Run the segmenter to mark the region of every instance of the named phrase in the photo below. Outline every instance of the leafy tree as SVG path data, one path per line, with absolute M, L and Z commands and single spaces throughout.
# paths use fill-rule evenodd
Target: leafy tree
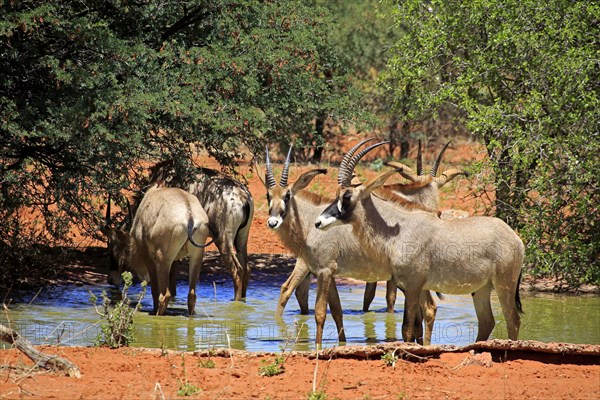
M 336 22 L 331 33 L 331 42 L 341 58 L 343 64 L 352 70 L 353 83 L 363 94 L 363 106 L 371 112 L 369 121 L 372 126 L 378 126 L 390 141 L 390 152 L 394 153 L 395 147 L 400 146 L 401 157 L 406 157 L 409 149 L 410 123 L 402 118 L 402 110 L 391 110 L 387 93 L 375 84 L 381 72 L 385 70 L 388 57 L 388 51 L 395 43 L 399 36 L 399 32 L 394 25 L 393 12 L 395 5 L 390 2 L 351 0 L 320 1 L 331 10 Z
M 533 0 L 513 1 L 486 0 L 474 2 L 405 0 L 399 3 L 395 13 L 397 25 L 403 32 L 389 61 L 389 71 L 383 81 L 399 105 L 411 104 L 405 111 L 415 120 L 425 120 L 445 109 L 452 108 L 471 133 L 486 145 L 489 157 L 489 178 L 495 193 L 494 212 L 519 231 L 527 246 L 527 257 L 533 273 L 564 277 L 574 286 L 584 282 L 600 283 L 600 231 L 598 222 L 599 184 L 598 176 L 600 143 L 598 127 L 600 103 L 598 92 L 599 73 L 597 28 L 600 17 L 600 5 L 596 2 L 564 0 L 553 0 L 541 3 Z M 482 179 L 480 191 L 489 183 Z
M 356 116 L 355 94 L 345 69 L 327 43 L 332 18 L 326 8 L 294 1 L 261 2 L 194 0 L 167 3 L 163 1 L 132 2 L 87 0 L 78 2 L 40 1 L 4 2 L 0 10 L 0 132 L 2 144 L 0 151 L 0 261 L 3 266 L 21 264 L 20 249 L 32 249 L 31 245 L 52 245 L 69 243 L 68 231 L 74 223 L 87 234 L 98 231 L 101 204 L 109 194 L 129 187 L 149 160 L 172 158 L 185 165 L 197 149 L 204 149 L 225 166 L 232 166 L 245 148 L 262 154 L 263 144 L 311 129 L 316 114 L 342 121 Z M 334 71 L 324 80 L 325 71 Z

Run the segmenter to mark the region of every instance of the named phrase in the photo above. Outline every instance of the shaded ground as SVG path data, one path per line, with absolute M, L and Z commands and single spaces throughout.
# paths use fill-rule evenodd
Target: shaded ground
M 45 352 L 61 355 L 78 365 L 82 374 L 82 379 L 69 378 L 55 372 L 41 372 L 32 367 L 32 362 L 16 350 L 0 350 L 0 398 L 110 399 L 115 398 L 162 399 L 184 397 L 176 393 L 186 382 L 200 389 L 192 398 L 211 399 L 304 399 L 314 389 L 324 392 L 329 399 L 404 399 L 408 398 L 457 399 L 471 398 L 480 399 L 496 398 L 509 399 L 600 399 L 600 356 L 595 345 L 596 356 L 579 356 L 517 351 L 496 351 L 473 355 L 467 352 L 447 353 L 409 360 L 398 360 L 394 366 L 386 366 L 379 355 L 365 356 L 365 351 L 355 347 L 354 353 L 317 359 L 304 355 L 293 355 L 285 360 L 285 373 L 271 377 L 259 376 L 259 366 L 273 362 L 276 356 L 236 352 L 231 356 L 201 356 L 197 354 L 133 348 L 119 349 L 59 347 L 41 348 Z M 267 212 L 263 185 L 249 169 L 243 175 L 248 178 L 248 184 L 255 200 L 255 216 L 252 227 L 249 249 L 252 266 L 261 276 L 282 267 L 291 270 L 294 261 L 272 232 L 265 227 Z M 56 284 L 95 284 L 105 282 L 107 267 L 101 243 L 89 242 L 90 247 L 76 254 L 72 265 L 66 266 Z M 465 180 L 459 180 L 442 193 L 442 209 L 459 208 L 472 213 L 477 200 L 465 200 Z M 445 159 L 452 165 L 478 158 L 478 153 L 466 144 L 449 147 Z M 217 253 L 210 247 L 203 268 L 204 273 L 221 268 Z M 321 190 L 336 181 L 333 170 L 329 175 L 317 178 L 313 188 Z M 290 182 L 294 181 L 299 169 L 291 167 Z M 215 363 L 215 369 L 201 366 L 209 359 Z M 557 283 L 545 282 L 546 290 L 553 290 Z M 365 170 L 366 175 L 373 175 L 373 171 Z

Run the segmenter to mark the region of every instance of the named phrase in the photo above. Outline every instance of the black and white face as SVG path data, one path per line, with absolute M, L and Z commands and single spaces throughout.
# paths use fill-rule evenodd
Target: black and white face
M 359 189 L 355 188 L 338 188 L 338 194 L 335 201 L 328 206 L 319 216 L 315 222 L 315 227 L 318 229 L 327 229 L 331 227 L 343 224 L 348 223 L 354 210 L 359 197 Z
M 290 201 L 292 197 L 292 192 L 290 188 L 283 188 L 279 186 L 271 187 L 267 192 L 267 198 L 269 209 L 269 216 L 267 222 L 268 227 L 272 229 L 278 229 L 283 223 L 286 216 Z

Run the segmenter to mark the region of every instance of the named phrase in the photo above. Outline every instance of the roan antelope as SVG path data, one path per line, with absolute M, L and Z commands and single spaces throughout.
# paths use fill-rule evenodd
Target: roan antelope
M 262 183 L 266 186 L 269 211 L 268 226 L 276 232 L 284 244 L 298 258 L 295 267 L 289 278 L 282 286 L 276 314 L 281 315 L 287 301 L 294 291 L 310 272 L 315 273 L 318 281 L 322 276 L 316 272 L 326 269 L 337 275 L 370 282 L 389 279 L 391 274 L 374 273 L 378 268 L 378 260 L 364 251 L 350 227 L 340 227 L 330 232 L 322 232 L 314 228 L 314 221 L 328 201 L 317 195 L 304 190 L 316 175 L 327 173 L 325 169 L 315 169 L 304 172 L 293 184 L 288 185 L 288 176 L 291 147 L 281 175 L 280 183 L 276 183 L 273 173 L 267 148 L 265 179 Z M 334 280 L 330 279 L 318 285 L 328 285 L 327 295 L 323 296 L 318 291 L 315 309 L 315 317 L 317 321 L 317 344 L 321 344 L 325 317 L 328 303 L 337 328 L 340 342 L 345 342 L 342 319 L 342 310 Z M 421 319 L 417 318 L 414 323 L 418 341 L 422 342 L 422 328 Z M 432 300 L 428 292 L 424 292 L 421 301 L 422 306 L 427 308 Z M 341 165 L 348 161 L 349 157 L 345 157 Z M 362 142 L 349 153 L 354 152 Z M 427 312 L 426 315 L 436 315 Z
M 254 209 L 253 197 L 245 185 L 217 171 L 206 168 L 197 168 L 193 174 L 177 173 L 173 161 L 164 161 L 150 168 L 150 182 L 161 181 L 167 186 L 178 187 L 186 190 L 197 197 L 208 216 L 210 232 L 216 246 L 221 254 L 223 263 L 232 275 L 234 288 L 234 300 L 238 301 L 246 298 L 250 268 L 248 261 L 247 245 Z
M 351 226 L 364 251 L 379 260 L 377 272 L 384 276 L 389 274 L 398 287 L 405 290 L 404 320 L 402 327 L 403 340 L 411 342 L 414 338 L 414 323 L 419 311 L 419 299 L 423 290 L 433 290 L 450 294 L 472 294 L 478 322 L 477 341 L 488 339 L 495 325 L 490 299 L 491 291 L 495 287 L 507 325 L 509 339 L 516 340 L 519 333 L 521 305 L 519 291 L 521 268 L 524 256 L 524 245 L 515 232 L 504 221 L 493 217 L 477 216 L 454 220 L 442 220 L 435 214 L 402 203 L 380 202 L 371 194 L 398 170 L 387 171 L 364 185 L 353 188 L 350 184 L 353 169 L 363 155 L 375 145 L 354 156 L 348 164 L 338 172 L 337 198 L 327 207 L 315 221 L 316 228 L 326 231 L 337 226 Z M 322 268 L 316 272 L 320 278 L 317 282 L 317 297 L 328 297 L 329 283 L 336 272 L 328 268 Z
M 395 184 L 383 186 L 387 189 L 391 190 L 400 196 L 408 200 L 422 205 L 432 210 L 439 210 L 439 189 L 459 175 L 466 175 L 466 173 L 458 169 L 449 169 L 442 172 L 440 176 L 436 176 L 444 154 L 450 142 L 447 143 L 442 149 L 435 160 L 428 175 L 423 175 L 421 143 L 420 139 L 418 143 L 417 164 L 417 169 L 416 173 L 411 169 L 403 164 L 395 162 L 389 162 L 397 168 L 403 170 L 399 173 L 413 184 Z M 397 289 L 395 284 L 391 280 L 386 283 L 386 299 L 388 312 L 394 312 L 394 307 Z M 367 312 L 375 296 L 377 282 L 366 283 L 363 305 L 363 311 Z M 433 313 L 433 316 L 425 316 L 425 320 L 433 322 L 437 308 L 431 297 L 431 306 L 424 310 L 425 313 Z M 426 335 L 425 342 L 427 345 L 430 341 L 430 336 Z M 431 333 L 432 327 L 425 330 Z M 373 193 L 377 196 L 377 190 Z
M 102 230 L 109 240 L 109 248 L 111 263 L 117 263 L 110 269 L 119 275 L 124 270 L 133 269 L 140 278 L 150 282 L 154 310 L 157 315 L 163 315 L 171 298 L 175 296 L 176 288 L 176 271 L 171 264 L 177 260 L 189 255 L 189 277 L 188 310 L 190 315 L 194 314 L 196 299 L 196 287 L 203 259 L 205 243 L 209 232 L 207 215 L 196 197 L 181 189 L 160 187 L 153 185 L 146 192 L 136 212 L 130 232 L 107 227 Z M 110 217 L 110 198 L 107 210 L 107 221 Z
M 439 189 L 460 174 L 466 175 L 466 173 L 458 169 L 448 169 L 437 176 L 439 166 L 450 141 L 444 146 L 433 163 L 428 175 L 423 175 L 421 144 L 419 140 L 417 159 L 417 169 L 416 173 L 411 169 L 399 163 L 394 163 L 398 169 L 401 165 L 404 169 L 401 175 L 413 184 L 394 184 L 385 186 L 385 189 L 392 190 L 400 196 L 414 202 L 419 203 L 433 210 L 437 210 L 439 206 Z M 433 298 L 429 294 L 422 310 L 426 326 L 425 331 L 424 344 L 430 344 L 437 307 Z M 300 308 L 301 314 L 308 314 L 308 296 L 310 285 L 310 274 L 306 274 L 306 278 L 299 282 L 295 292 Z M 291 282 L 298 282 L 293 273 L 283 286 L 278 303 L 278 315 L 282 314 L 283 310 L 289 299 L 294 288 L 289 286 Z M 387 312 L 394 312 L 394 306 L 396 298 L 397 287 L 392 281 L 388 281 L 386 287 Z M 376 292 L 377 282 L 366 283 L 363 305 L 363 311 L 367 312 Z M 366 140 L 357 145 L 359 146 L 370 140 Z

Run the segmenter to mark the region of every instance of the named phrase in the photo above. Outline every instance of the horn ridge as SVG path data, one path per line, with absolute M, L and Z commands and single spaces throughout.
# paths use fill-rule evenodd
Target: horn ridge
M 441 162 L 443 156 L 447 148 L 451 142 L 450 140 L 443 148 L 440 152 L 433 165 L 431 169 L 430 174 L 432 177 L 436 177 L 439 166 Z
M 266 181 L 269 188 L 276 186 L 276 184 L 273 173 L 272 166 L 270 160 L 268 146 L 266 146 L 266 156 L 265 160 L 266 168 Z
M 346 187 L 350 185 L 350 178 L 353 171 L 358 162 L 362 157 L 375 148 L 385 144 L 389 144 L 389 141 L 383 141 L 370 146 L 362 150 L 357 154 L 353 156 L 351 160 L 348 163 L 347 167 L 346 167 L 349 172 L 344 178 L 343 182 L 339 182 L 342 186 Z
M 341 183 L 344 178 L 348 175 L 350 175 L 352 171 L 347 171 L 348 164 L 354 154 L 359 147 L 366 143 L 370 141 L 375 140 L 375 138 L 369 138 L 361 141 L 350 149 L 344 156 L 340 164 L 338 171 L 338 183 Z
M 293 144 L 291 144 L 287 155 L 280 180 L 280 186 L 284 188 L 288 186 L 288 175 L 290 159 L 293 146 Z

